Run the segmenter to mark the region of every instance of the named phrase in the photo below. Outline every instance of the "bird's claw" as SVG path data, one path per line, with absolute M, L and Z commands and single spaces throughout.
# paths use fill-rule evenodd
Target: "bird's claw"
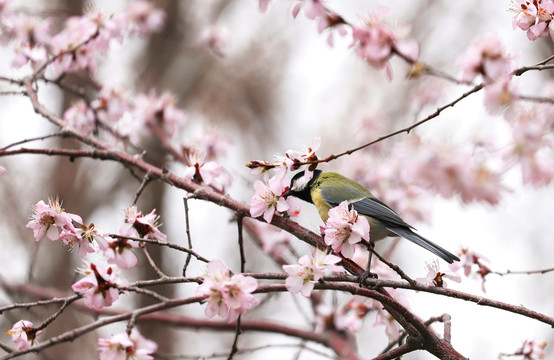
M 365 272 L 359 276 L 358 275 L 357 281 L 360 287 L 363 287 L 363 285 L 366 279 L 372 277 L 370 278 L 378 279 L 378 275 L 367 270 Z

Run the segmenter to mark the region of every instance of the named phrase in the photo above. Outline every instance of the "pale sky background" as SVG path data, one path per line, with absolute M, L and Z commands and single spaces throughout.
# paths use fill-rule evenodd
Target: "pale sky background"
M 397 105 L 407 101 L 399 90 L 408 85 L 404 77 L 407 67 L 400 61 L 393 60 L 394 80 L 389 84 L 382 72 L 369 67 L 349 49 L 349 42 L 336 36 L 334 49 L 328 46 L 323 35 L 317 33 L 315 24 L 301 13 L 295 21 L 290 14 L 291 1 L 274 0 L 266 14 L 259 13 L 257 0 L 231 1 L 214 25 L 207 19 L 217 1 L 196 0 L 197 13 L 192 14 L 203 26 L 218 25 L 227 35 L 226 57 L 218 60 L 224 65 L 236 66 L 236 58 L 244 55 L 254 41 L 267 57 L 287 58 L 283 63 L 268 62 L 259 66 L 261 72 L 276 72 L 281 79 L 273 91 L 275 110 L 261 127 L 252 126 L 246 134 L 226 123 L 223 127 L 235 141 L 225 162 L 236 180 L 228 193 L 235 198 L 248 202 L 253 191 L 248 182 L 253 180 L 244 164 L 253 159 L 271 159 L 274 153 L 309 145 L 315 135 L 322 136 L 319 157 L 346 150 L 385 134 L 380 133 L 366 139 L 357 139 L 355 125 L 362 117 L 377 113 L 393 113 Z M 452 251 L 464 246 L 487 256 L 493 270 L 532 270 L 552 267 L 554 195 L 552 186 L 534 190 L 521 187 L 517 171 L 511 171 L 505 179 L 511 190 L 496 207 L 483 204 L 463 205 L 457 198 L 445 200 L 437 195 L 427 207 L 432 211 L 429 223 L 414 224 L 422 234 Z M 329 6 L 352 22 L 380 6 L 391 9 L 389 19 L 412 23 L 412 35 L 421 42 L 421 60 L 452 75 L 457 74 L 455 60 L 477 36 L 495 32 L 502 38 L 509 52 L 516 54 L 519 66 L 534 64 L 550 55 L 554 49 L 550 40 L 528 41 L 524 32 L 512 29 L 511 1 L 338 1 L 328 1 Z M 423 319 L 446 313 L 452 315 L 452 343 L 457 350 L 472 359 L 496 359 L 499 353 L 513 353 L 525 339 L 548 342 L 546 358 L 554 358 L 554 333 L 547 325 L 515 314 L 443 297 L 406 291 L 405 297 L 414 313 Z M 450 139 L 461 144 L 475 136 L 500 140 L 506 136 L 506 127 L 500 117 L 491 117 L 484 112 L 482 92 L 467 99 L 416 130 L 421 137 Z M 553 316 L 554 273 L 542 275 L 488 276 L 485 295 L 480 291 L 480 282 L 465 278 L 451 288 L 525 307 Z M 197 251 L 221 258 L 232 267 L 238 265 L 234 225 L 229 223 L 230 212 L 211 204 L 194 201 L 191 205 L 192 231 Z M 33 114 L 27 98 L 0 98 L 0 145 L 49 132 L 45 122 Z M 112 48 L 111 59 L 99 67 L 99 78 L 133 87 L 134 69 L 129 65 L 142 49 L 143 41 L 132 40 Z M 19 157 L 11 159 L 0 158 L 0 164 L 10 171 L 0 181 L 12 183 L 20 192 L 25 186 L 41 186 L 41 166 L 49 166 L 45 158 Z M 25 281 L 30 256 L 22 245 L 11 241 L 8 251 L 0 252 L 0 275 L 6 279 Z M 172 189 L 166 193 L 164 228 L 170 239 L 184 239 L 182 192 Z M 307 327 L 290 296 L 284 295 L 250 318 L 271 318 L 289 325 Z M 397 249 L 393 260 L 413 278 L 425 276 L 425 261 L 430 259 L 429 253 L 405 241 Z M 382 327 L 373 327 L 374 315 L 369 315 L 357 337 L 360 355 L 364 360 L 374 357 L 388 343 Z M 176 330 L 188 346 L 184 353 L 209 354 L 217 342 L 223 350 L 231 348 L 232 334 L 213 334 L 209 343 L 193 331 Z M 121 210 L 132 200 L 132 194 L 121 194 L 120 207 L 100 208 L 91 216 L 97 227 L 116 230 L 122 220 Z M 538 96 L 550 73 L 532 72 L 517 80 L 522 94 Z M 285 343 L 293 343 L 292 339 L 264 334 L 243 335 L 244 344 Z M 243 358 L 293 358 L 296 350 L 272 348 Z M 299 223 L 315 231 L 322 224 L 314 210 L 306 203 Z M 450 86 L 438 106 L 446 103 L 466 90 L 462 87 Z M 397 114 L 392 129 L 404 127 L 413 120 L 413 114 Z M 116 12 L 124 2 L 94 1 L 100 9 Z M 53 110 L 60 106 L 53 90 L 41 99 Z M 348 158 L 343 158 L 321 169 L 343 169 L 349 167 Z M 190 130 L 206 119 L 202 113 L 191 111 Z M 0 62 L 0 75 L 16 76 L 6 59 Z M 198 315 L 204 310 L 197 305 L 181 309 L 185 314 Z M 430 355 L 420 352 L 403 356 L 407 360 L 429 359 Z M 179 269 L 183 258 L 168 255 L 167 261 Z M 0 222 L 0 232 L 13 236 L 7 223 Z M 260 251 L 251 251 L 259 258 L 252 262 L 257 266 L 265 261 Z M 221 86 L 232 86 L 234 78 L 220 78 Z M 312 353 L 304 352 L 300 359 L 317 359 Z M 308 302 L 298 295 L 298 302 L 308 310 Z M 427 108 L 418 118 L 426 117 L 435 108 Z M 203 267 L 195 266 L 189 271 L 200 274 Z M 102 331 L 125 328 L 123 323 Z M 7 59 L 5 48 L 0 50 L 0 58 Z M 310 251 L 302 244 L 297 244 L 299 251 Z M 184 295 L 190 295 L 193 288 L 182 289 Z M 270 306 L 277 306 L 280 311 L 270 312 Z M 279 271 L 269 265 L 266 271 Z M 27 219 L 21 219 L 22 228 Z

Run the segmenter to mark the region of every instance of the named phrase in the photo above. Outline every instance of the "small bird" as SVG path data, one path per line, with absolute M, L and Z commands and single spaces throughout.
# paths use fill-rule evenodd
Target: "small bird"
M 387 205 L 372 194 L 363 186 L 348 178 L 335 172 L 323 172 L 319 170 L 314 170 L 313 177 L 309 180 L 304 176 L 304 172 L 297 173 L 291 180 L 289 189 L 283 196 L 294 196 L 315 205 L 322 219 L 325 223 L 329 217 L 328 212 L 331 208 L 338 206 L 343 201 L 348 201 L 349 207 L 366 217 L 370 225 L 370 244 L 386 237 L 401 236 L 426 249 L 449 263 L 460 260 L 457 256 L 414 232 L 413 227 L 400 218 L 398 214 Z M 370 263 L 368 263 L 367 269 L 359 278 L 360 287 L 367 277 L 375 275 L 369 272 Z M 369 261 L 371 261 L 371 251 Z

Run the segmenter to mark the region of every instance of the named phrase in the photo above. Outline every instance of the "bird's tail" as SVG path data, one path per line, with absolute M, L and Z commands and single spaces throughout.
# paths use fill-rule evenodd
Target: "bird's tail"
M 453 263 L 453 261 L 461 261 L 458 257 L 443 248 L 419 235 L 408 228 L 402 227 L 391 226 L 387 226 L 388 229 L 396 234 L 405 238 L 426 249 L 444 260 L 449 263 Z

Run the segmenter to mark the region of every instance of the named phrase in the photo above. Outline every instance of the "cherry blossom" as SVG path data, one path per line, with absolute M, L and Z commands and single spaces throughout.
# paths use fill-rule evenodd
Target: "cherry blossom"
M 240 314 L 244 314 L 260 302 L 251 293 L 257 289 L 258 284 L 255 278 L 239 274 L 231 275 L 230 271 L 221 260 L 213 260 L 208 263 L 206 273 L 203 277 L 203 283 L 196 289 L 195 296 L 207 296 L 205 313 L 210 319 L 216 316 L 226 317 L 228 322 L 232 322 L 236 320 Z
M 123 269 L 129 269 L 135 266 L 138 261 L 137 257 L 131 249 L 136 248 L 140 245 L 135 241 L 124 238 L 117 238 L 106 237 L 106 246 L 103 250 L 107 258 L 109 263 L 114 264 Z
M 159 226 L 158 222 L 159 218 L 154 208 L 148 215 L 143 215 L 142 212 L 138 211 L 136 204 L 135 204 L 125 210 L 126 222 L 119 230 L 119 235 L 144 238 L 149 239 L 156 239 L 162 241 L 166 241 L 166 235 L 159 230 Z
M 14 324 L 12 328 L 6 333 L 11 336 L 12 340 L 15 344 L 15 350 L 22 350 L 27 349 L 36 343 L 36 337 L 42 333 L 42 330 L 37 331 L 33 326 L 32 322 L 25 320 L 20 320 Z
M 455 272 L 460 271 L 458 270 L 463 269 L 463 272 L 466 277 L 472 276 L 472 277 L 481 279 L 481 287 L 483 292 L 486 292 L 485 287 L 486 276 L 491 272 L 490 268 L 484 263 L 491 263 L 487 258 L 473 251 L 466 248 L 463 248 L 458 255 L 460 258 L 460 262 L 455 262 L 449 265 L 450 269 Z
M 88 106 L 85 101 L 79 100 L 68 109 L 64 113 L 63 117 L 68 127 L 77 131 L 85 134 L 89 134 L 93 132 L 96 126 L 95 123 L 95 117 L 94 113 Z
M 327 255 L 322 251 L 317 248 L 311 256 L 305 255 L 298 259 L 298 264 L 287 265 L 283 265 L 283 269 L 288 275 L 285 284 L 288 290 L 295 294 L 299 292 L 306 297 L 310 297 L 313 289 L 316 282 L 320 280 L 323 276 L 343 271 L 342 267 L 335 265 L 337 263 L 341 261 L 341 258 L 334 255 Z
M 151 33 L 160 31 L 164 24 L 166 15 L 162 10 L 155 7 L 150 1 L 139 0 L 137 1 L 133 1 L 126 11 L 124 15 L 132 24 L 131 30 L 141 35 L 147 35 Z
M 414 39 L 402 38 L 397 35 L 390 27 L 383 22 L 384 17 L 389 13 L 387 9 L 381 8 L 374 12 L 366 21 L 362 26 L 353 26 L 353 41 L 352 45 L 356 50 L 356 54 L 373 66 L 380 69 L 384 68 L 388 79 L 392 80 L 392 68 L 389 61 L 390 57 L 396 53 L 412 61 L 416 61 L 419 56 L 419 44 Z
M 495 115 L 500 113 L 506 109 L 512 102 L 518 98 L 516 86 L 511 80 L 511 76 L 506 76 L 498 79 L 494 82 L 485 86 L 484 91 L 484 101 L 485 107 L 490 114 Z
M 347 258 L 351 258 L 354 253 L 354 245 L 363 239 L 369 242 L 369 234 L 370 226 L 368 220 L 363 216 L 359 216 L 356 210 L 348 210 L 348 201 L 343 201 L 336 207 L 329 210 L 329 217 L 325 225 L 324 234 L 324 239 L 326 244 L 332 247 L 335 252 L 339 252 Z
M 227 152 L 232 143 L 232 139 L 226 135 L 223 134 L 221 130 L 214 126 L 208 126 L 207 128 L 203 128 L 199 133 L 197 133 L 193 140 L 196 148 L 200 149 L 200 153 L 204 154 L 204 159 L 207 161 L 211 161 L 224 156 Z
M 487 83 L 509 75 L 514 67 L 515 64 L 511 56 L 507 54 L 499 37 L 494 34 L 489 34 L 475 40 L 467 50 L 457 58 L 457 63 L 461 70 L 459 76 L 460 80 L 466 82 L 472 82 L 478 74 L 482 75 Z
M 363 320 L 368 313 L 371 309 L 366 303 L 367 299 L 363 297 L 359 296 L 354 296 L 346 305 L 341 308 L 337 312 L 334 317 L 334 321 L 335 327 L 339 330 L 347 330 L 353 333 L 359 332 L 362 328 L 363 324 Z
M 84 230 L 77 228 L 71 230 L 64 230 L 60 233 L 60 237 L 65 245 L 66 245 L 72 250 L 76 248 L 79 256 L 83 257 L 90 253 L 94 253 L 95 251 L 94 247 L 92 247 L 91 243 L 84 235 Z
M 220 164 L 214 161 L 203 162 L 204 154 L 199 152 L 189 151 L 187 158 L 187 167 L 184 173 L 183 178 L 187 180 L 213 187 L 215 189 L 220 192 L 224 192 L 226 188 L 230 186 L 232 182 L 232 178 Z
M 425 285 L 446 288 L 448 287 L 446 281 L 443 279 L 446 278 L 458 283 L 461 282 L 461 277 L 457 273 L 452 271 L 440 272 L 439 262 L 435 258 L 435 260 L 426 263 L 428 272 L 425 278 L 416 278 L 415 281 L 419 282 Z
M 7 171 L 6 168 L 5 168 L 1 166 L 0 167 L 0 176 L 1 176 L 5 175 Z
M 126 286 L 128 282 L 124 279 L 119 277 L 116 270 L 112 265 L 105 268 L 98 266 L 93 263 L 89 264 L 85 263 L 85 267 L 82 271 L 86 276 L 72 285 L 72 289 L 76 292 L 84 292 L 84 303 L 89 307 L 98 310 L 111 305 L 119 298 L 119 286 Z
M 516 12 L 512 23 L 513 29 L 519 28 L 527 33 L 529 40 L 533 41 L 540 37 L 547 37 L 549 34 L 554 41 L 554 25 L 553 21 L 554 13 L 554 3 L 550 0 L 537 0 L 533 1 L 521 0 L 515 0 L 515 7 L 512 8 L 512 11 Z
M 151 355 L 157 350 L 158 346 L 154 341 L 147 339 L 141 335 L 137 329 L 134 327 L 129 335 L 125 332 L 116 334 L 108 338 L 98 338 L 99 360 L 150 360 L 155 358 Z
M 254 186 L 255 192 L 250 201 L 250 213 L 253 218 L 258 217 L 263 215 L 264 220 L 269 223 L 272 219 L 274 214 L 287 212 L 289 216 L 298 216 L 301 209 L 301 204 L 299 200 L 294 197 L 285 198 L 281 196 L 285 193 L 288 187 L 285 183 L 283 178 L 276 175 L 269 179 L 263 182 L 259 180 L 254 182 Z
M 144 124 L 154 131 L 159 128 L 170 138 L 174 136 L 179 128 L 186 122 L 188 116 L 185 111 L 177 107 L 175 97 L 171 94 L 167 92 L 157 97 L 155 90 L 151 90 L 148 94 L 138 94 L 134 103 L 135 107 L 133 113 L 135 120 Z
M 82 224 L 82 220 L 78 215 L 68 213 L 61 207 L 61 203 L 56 199 L 56 200 L 49 199 L 49 205 L 45 204 L 42 200 L 33 206 L 33 214 L 30 221 L 25 226 L 33 230 L 34 237 L 37 242 L 41 240 L 46 235 L 51 240 L 58 240 L 60 237 L 60 230 L 74 230 L 73 221 Z
M 545 359 L 546 355 L 545 348 L 547 344 L 546 342 L 537 342 L 533 340 L 525 340 L 522 345 L 520 349 L 519 349 L 514 353 L 509 355 L 516 355 L 523 356 L 523 360 L 536 360 Z

